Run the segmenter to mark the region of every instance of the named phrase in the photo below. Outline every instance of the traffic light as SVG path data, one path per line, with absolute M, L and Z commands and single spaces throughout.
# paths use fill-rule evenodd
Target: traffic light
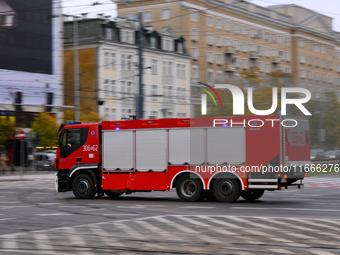
M 48 92 L 47 95 L 47 99 L 46 104 L 48 105 L 52 105 L 53 103 L 53 94 L 52 92 Z M 46 112 L 52 112 L 52 107 L 50 106 L 46 106 Z
M 22 104 L 22 92 L 16 92 L 15 103 L 16 103 L 15 108 L 16 111 L 21 111 L 22 109 L 21 102 Z
M 41 141 L 40 139 L 41 135 L 40 134 L 36 134 L 36 136 L 33 140 L 32 138 L 32 145 L 35 146 L 39 145 Z

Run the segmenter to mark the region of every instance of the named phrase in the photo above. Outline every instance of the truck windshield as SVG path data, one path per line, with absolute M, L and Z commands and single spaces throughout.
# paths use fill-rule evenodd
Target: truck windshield
M 74 146 L 80 145 L 80 137 L 81 137 L 80 133 L 80 129 L 66 129 L 68 130 L 64 130 L 63 140 L 62 145 L 62 147 L 68 148 Z
M 85 144 L 87 137 L 88 128 L 77 128 L 73 129 L 64 129 L 61 134 L 59 139 L 60 150 L 60 154 L 61 158 L 65 158 L 67 157 L 77 150 L 84 144 Z

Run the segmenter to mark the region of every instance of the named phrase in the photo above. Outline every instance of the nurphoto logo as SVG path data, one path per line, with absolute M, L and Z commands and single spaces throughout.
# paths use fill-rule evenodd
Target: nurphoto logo
M 286 115 L 286 106 L 289 104 L 296 105 L 301 111 L 304 115 L 309 116 L 313 115 L 302 105 L 307 102 L 311 99 L 311 95 L 310 91 L 304 88 L 292 87 L 287 87 L 285 88 L 281 88 L 281 115 Z M 235 85 L 227 84 L 215 84 L 215 88 L 224 89 L 229 89 L 232 94 L 233 102 L 233 115 L 244 115 L 244 108 L 245 102 L 244 95 L 241 89 Z M 270 109 L 266 110 L 258 110 L 254 108 L 253 101 L 253 88 L 248 86 L 247 91 L 247 100 L 248 110 L 255 115 L 269 115 L 274 113 L 277 107 L 278 101 L 278 91 L 277 87 L 272 87 L 272 105 Z M 206 94 L 201 94 L 201 114 L 206 116 L 207 112 L 207 98 Z M 287 98 L 287 93 L 300 93 L 306 96 L 302 98 Z M 203 83 L 199 82 L 201 84 L 207 87 L 216 94 L 219 100 L 221 105 L 223 105 L 219 95 L 213 87 Z M 216 106 L 216 101 L 211 92 L 203 88 L 199 88 L 201 89 L 211 96 Z

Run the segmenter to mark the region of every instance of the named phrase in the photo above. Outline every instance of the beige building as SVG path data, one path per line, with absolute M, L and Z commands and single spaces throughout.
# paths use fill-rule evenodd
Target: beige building
M 144 25 L 151 25 L 157 29 L 170 25 L 176 34 L 186 39 L 186 47 L 191 55 L 191 76 L 192 86 L 197 81 L 212 83 L 219 83 L 224 82 L 237 84 L 242 71 L 257 72 L 263 77 L 274 71 L 281 70 L 286 73 L 290 73 L 292 86 L 307 87 L 316 99 L 327 92 L 336 92 L 340 100 L 340 33 L 332 30 L 332 18 L 297 5 L 279 5 L 266 8 L 244 1 L 233 0 L 207 1 L 194 0 L 184 1 L 174 1 L 154 0 L 138 1 L 130 0 L 127 6 L 123 0 L 118 2 L 118 16 L 132 16 L 138 14 L 138 9 L 142 6 Z

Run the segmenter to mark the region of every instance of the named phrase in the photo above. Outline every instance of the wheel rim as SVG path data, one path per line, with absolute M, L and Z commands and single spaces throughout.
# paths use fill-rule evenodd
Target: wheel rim
M 220 182 L 218 188 L 219 193 L 223 196 L 226 197 L 230 196 L 233 192 L 234 191 L 234 187 L 233 183 L 229 180 L 224 180 Z
M 182 194 L 186 197 L 191 197 L 195 195 L 197 188 L 195 182 L 189 179 L 190 180 L 186 180 L 182 183 L 181 187 L 181 190 Z
M 89 180 L 83 179 L 81 179 L 78 183 L 77 187 L 77 191 L 81 194 L 87 194 L 89 190 L 90 186 L 90 185 L 88 181 Z

